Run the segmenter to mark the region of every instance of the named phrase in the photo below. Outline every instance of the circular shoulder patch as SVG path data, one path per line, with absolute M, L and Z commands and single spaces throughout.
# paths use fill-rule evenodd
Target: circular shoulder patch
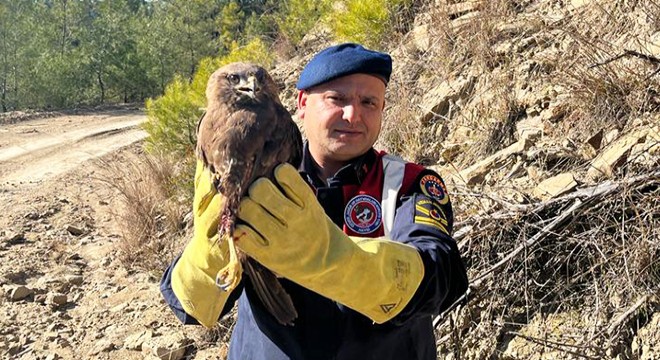
M 377 230 L 380 226 L 382 222 L 382 215 L 380 203 L 373 197 L 368 195 L 357 195 L 351 199 L 345 207 L 344 218 L 345 223 L 349 229 L 358 234 L 368 234 Z
M 443 182 L 436 176 L 431 174 L 429 174 L 422 177 L 420 181 L 420 187 L 423 193 L 423 194 L 436 200 L 441 204 L 446 204 L 449 199 L 447 195 L 446 189 Z

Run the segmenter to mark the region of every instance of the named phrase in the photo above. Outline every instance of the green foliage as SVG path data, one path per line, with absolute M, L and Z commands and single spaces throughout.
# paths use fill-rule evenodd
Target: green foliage
M 379 48 L 386 36 L 394 26 L 393 22 L 396 14 L 406 8 L 412 5 L 412 0 L 346 0 L 345 4 L 345 8 L 338 8 L 328 17 L 334 36 L 340 40 L 361 43 L 373 48 Z
M 273 60 L 267 46 L 262 40 L 255 38 L 243 47 L 235 45 L 227 55 L 217 58 L 205 58 L 198 64 L 196 72 L 191 82 L 186 81 L 183 77 L 178 77 L 171 83 L 167 87 L 164 95 L 154 100 L 150 99 L 146 102 L 148 119 L 144 126 L 149 135 L 146 141 L 147 150 L 152 151 L 165 152 L 181 159 L 193 159 L 192 155 L 196 140 L 195 135 L 197 122 L 202 114 L 206 101 L 205 94 L 206 84 L 211 74 L 218 68 L 229 63 L 239 61 L 248 61 L 257 63 L 267 68 L 273 64 Z
M 327 15 L 332 7 L 332 2 L 328 0 L 288 0 L 284 2 L 283 9 L 277 22 L 280 32 L 290 43 L 295 44 L 299 43 L 302 39 L 313 27 L 317 23 L 319 19 Z

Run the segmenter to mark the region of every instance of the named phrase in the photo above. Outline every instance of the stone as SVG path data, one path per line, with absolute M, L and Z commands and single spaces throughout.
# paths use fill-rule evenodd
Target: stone
M 97 355 L 104 352 L 109 352 L 115 349 L 115 344 L 111 341 L 107 339 L 101 339 L 93 346 L 89 353 L 89 355 Z
M 8 344 L 7 349 L 7 353 L 10 355 L 16 355 L 21 351 L 22 347 L 20 343 L 16 342 L 12 342 Z
M 65 275 L 64 278 L 67 283 L 71 285 L 75 285 L 77 286 L 82 285 L 83 281 L 83 277 L 80 275 Z
M 506 162 L 509 157 L 519 155 L 527 150 L 532 146 L 533 142 L 532 138 L 523 138 L 517 142 L 480 161 L 465 169 L 460 171 L 460 178 L 465 180 L 466 185 L 470 186 L 475 185 L 484 181 L 487 174 L 489 174 L 492 170 L 501 166 Z
M 600 150 L 603 139 L 603 130 L 601 129 L 587 140 L 587 143 L 595 150 Z
M 163 336 L 155 337 L 150 340 L 143 343 L 142 347 L 142 351 L 156 356 L 162 360 L 179 360 L 184 357 L 187 349 L 191 344 L 191 340 L 180 334 L 172 334 Z
M 19 301 L 24 299 L 34 294 L 33 290 L 23 285 L 18 285 L 9 288 L 9 291 L 7 291 L 8 295 L 8 300 L 11 301 Z
M 554 102 L 549 105 L 547 109 L 543 110 L 540 114 L 542 120 L 553 123 L 557 123 L 565 117 L 568 112 L 568 106 L 566 102 Z
M 133 334 L 127 337 L 124 341 L 124 348 L 130 350 L 141 350 L 144 343 L 152 339 L 154 333 L 150 330 L 144 330 Z
M 480 10 L 482 3 L 479 1 L 465 1 L 463 2 L 459 2 L 451 4 L 447 6 L 447 14 L 451 19 L 459 17 L 472 12 Z
M 8 245 L 13 245 L 25 243 L 26 239 L 25 237 L 25 233 L 21 232 L 16 232 L 14 233 L 9 233 L 3 242 L 7 244 Z
M 425 24 L 420 26 L 415 27 L 412 31 L 413 43 L 417 49 L 423 52 L 428 51 L 431 47 L 432 41 L 431 43 L 431 38 L 429 32 L 429 24 Z
M 637 144 L 645 141 L 649 129 L 639 129 L 623 136 L 609 145 L 591 161 L 590 167 L 588 171 L 588 176 L 593 179 L 598 179 L 602 177 L 612 177 L 615 170 L 626 162 L 628 155 L 633 147 Z
M 58 360 L 62 359 L 59 355 L 55 353 L 52 353 L 46 356 L 45 360 Z
M 84 229 L 69 224 L 65 226 L 66 231 L 68 231 L 71 235 L 78 236 L 82 235 L 85 233 Z
M 451 81 L 445 81 L 427 93 L 423 98 L 421 104 L 422 109 L 425 111 L 420 120 L 422 124 L 427 124 L 435 117 L 444 117 L 449 113 L 451 103 L 456 102 L 459 98 L 464 98 L 470 95 L 474 89 L 476 78 L 472 76 L 466 77 L 460 77 Z
M 58 307 L 62 306 L 66 304 L 68 300 L 66 294 L 52 292 L 47 294 L 46 300 L 46 304 L 54 307 Z
M 605 134 L 602 140 L 602 142 L 601 147 L 606 146 L 610 144 L 616 140 L 619 136 L 620 132 L 618 129 L 612 129 Z
M 533 191 L 533 195 L 537 197 L 545 200 L 553 198 L 571 191 L 578 185 L 572 173 L 563 173 L 547 179 L 538 184 L 536 188 Z
M 544 131 L 544 126 L 541 118 L 537 116 L 537 117 L 526 118 L 517 122 L 516 125 L 516 131 L 519 139 L 528 138 L 533 139 L 537 139 L 541 137 Z

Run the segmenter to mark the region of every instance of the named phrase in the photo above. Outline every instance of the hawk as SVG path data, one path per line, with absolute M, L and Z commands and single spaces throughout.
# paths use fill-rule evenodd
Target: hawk
M 264 176 L 273 180 L 273 170 L 280 163 L 287 162 L 298 168 L 302 158 L 302 139 L 300 131 L 280 101 L 276 84 L 264 68 L 250 63 L 233 63 L 216 70 L 211 76 L 206 87 L 207 108 L 197 127 L 197 138 L 196 155 L 212 173 L 214 185 L 225 198 L 218 225 L 218 241 L 227 241 L 229 250 L 229 264 L 217 274 L 216 283 L 227 291 L 233 290 L 239 283 L 243 267 L 263 305 L 281 324 L 290 325 L 297 316 L 292 300 L 273 273 L 237 249 L 232 236 L 235 226 L 240 201 L 253 181 Z

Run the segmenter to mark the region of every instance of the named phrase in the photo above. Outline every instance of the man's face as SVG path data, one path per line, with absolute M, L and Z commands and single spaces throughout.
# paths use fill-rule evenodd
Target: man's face
M 385 103 L 385 85 L 383 81 L 374 76 L 363 74 L 352 74 L 321 84 L 306 91 L 301 91 L 298 96 L 298 115 L 302 119 L 305 132 L 308 139 L 310 152 L 317 162 L 321 163 L 330 162 L 345 162 L 363 154 L 374 144 L 378 137 L 381 127 L 383 111 Z

